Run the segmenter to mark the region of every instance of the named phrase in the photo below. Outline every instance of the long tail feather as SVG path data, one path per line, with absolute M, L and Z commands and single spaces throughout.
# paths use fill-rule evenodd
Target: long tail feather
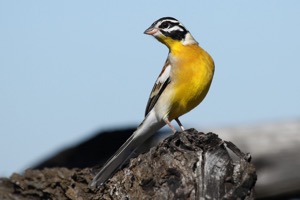
M 101 169 L 99 173 L 95 176 L 90 186 L 93 187 L 101 185 L 114 174 L 114 172 L 120 168 L 131 156 L 131 155 L 137 147 L 138 147 L 146 140 L 157 131 L 166 124 L 162 121 L 158 121 L 156 118 L 154 111 L 151 111 L 146 117 L 139 127 L 137 129 L 131 136 L 118 150 L 106 163 Z

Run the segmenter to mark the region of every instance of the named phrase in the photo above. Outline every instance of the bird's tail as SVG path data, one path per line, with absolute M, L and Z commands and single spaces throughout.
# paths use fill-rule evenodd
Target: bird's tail
M 146 140 L 157 131 L 165 125 L 166 124 L 162 121 L 158 121 L 155 115 L 154 110 L 153 110 L 149 112 L 149 113 L 145 118 L 143 122 L 141 123 L 137 129 L 131 136 L 117 151 L 105 164 L 94 178 L 90 186 L 93 187 L 98 186 L 102 184 L 113 175 L 113 173 L 117 170 L 129 159 L 131 155 L 137 147 L 138 147 Z

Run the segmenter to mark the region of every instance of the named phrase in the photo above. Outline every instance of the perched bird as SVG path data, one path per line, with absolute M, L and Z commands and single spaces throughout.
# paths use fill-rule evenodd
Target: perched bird
M 170 123 L 174 118 L 183 131 L 184 128 L 179 120 L 180 116 L 188 112 L 197 106 L 205 97 L 210 87 L 213 78 L 214 70 L 214 62 L 210 55 L 203 49 L 199 46 L 197 42 L 186 28 L 177 19 L 170 17 L 163 17 L 152 24 L 144 33 L 153 36 L 159 41 L 168 47 L 169 51 L 167 59 L 155 83 L 151 93 L 146 107 L 145 118 L 134 133 L 130 137 L 108 161 L 94 178 L 91 184 L 92 187 L 101 185 L 112 176 L 115 171 L 121 167 L 124 162 L 128 160 L 135 149 L 139 146 L 147 139 L 166 124 L 171 128 L 174 133 L 177 130 Z

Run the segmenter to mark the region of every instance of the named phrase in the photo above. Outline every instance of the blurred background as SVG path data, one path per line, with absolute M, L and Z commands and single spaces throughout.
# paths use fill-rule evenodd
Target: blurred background
M 300 70 L 299 50 L 300 46 L 300 1 L 292 0 L 287 2 L 270 0 L 245 2 L 231 1 L 192 1 L 178 4 L 173 1 L 132 1 L 128 2 L 72 1 L 8 1 L 0 0 L 0 176 L 8 176 L 13 172 L 19 172 L 64 147 L 93 136 L 96 131 L 104 129 L 138 125 L 142 121 L 149 94 L 166 58 L 168 51 L 166 47 L 143 33 L 159 17 L 172 16 L 178 19 L 187 27 L 203 48 L 207 50 L 215 60 L 216 70 L 214 80 L 209 94 L 200 106 L 181 118 L 185 126 L 221 133 L 223 128 L 287 121 L 298 121 L 300 114 L 300 82 L 299 78 Z

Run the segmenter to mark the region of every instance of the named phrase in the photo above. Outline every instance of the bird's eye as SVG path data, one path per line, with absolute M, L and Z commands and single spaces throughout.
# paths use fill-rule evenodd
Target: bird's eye
M 160 28 L 163 28 L 164 29 L 169 27 L 171 25 L 167 22 L 163 22 L 160 26 Z

